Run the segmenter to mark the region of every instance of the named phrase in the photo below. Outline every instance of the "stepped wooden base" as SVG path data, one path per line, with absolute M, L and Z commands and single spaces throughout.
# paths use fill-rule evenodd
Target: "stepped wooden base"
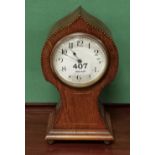
M 50 142 L 50 141 L 59 140 L 89 140 L 106 141 L 113 141 L 114 139 L 113 135 L 112 134 L 112 129 L 111 125 L 110 116 L 108 112 L 105 113 L 105 117 L 107 124 L 107 128 L 105 129 L 54 129 L 53 126 L 53 120 L 55 112 L 54 112 L 50 114 L 49 119 L 47 133 L 45 139 L 46 140 Z

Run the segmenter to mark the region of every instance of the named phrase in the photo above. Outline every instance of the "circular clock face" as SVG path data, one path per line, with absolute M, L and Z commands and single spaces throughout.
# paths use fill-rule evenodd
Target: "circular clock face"
M 91 35 L 84 33 L 75 33 L 68 35 L 63 38 L 59 41 L 56 44 L 53 50 L 54 53 L 51 56 L 50 60 L 51 66 L 54 71 L 60 80 L 68 85 L 75 87 L 86 87 L 91 85 L 97 82 L 104 74 L 106 70 L 108 62 L 108 59 L 106 51 L 102 42 L 95 37 Z

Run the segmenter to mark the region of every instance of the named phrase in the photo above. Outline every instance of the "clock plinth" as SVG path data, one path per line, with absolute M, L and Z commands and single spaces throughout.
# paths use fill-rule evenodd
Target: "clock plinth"
M 106 122 L 106 128 L 103 124 L 104 127 L 99 129 L 100 128 L 78 128 L 78 125 L 76 125 L 76 128 L 69 128 L 69 126 L 67 130 L 67 128 L 56 128 L 54 127 L 55 121 L 54 123 L 56 112 L 57 111 L 52 111 L 54 112 L 50 114 L 49 117 L 47 132 L 45 139 L 46 140 L 50 142 L 50 141 L 59 140 L 91 140 L 108 141 L 113 141 L 114 139 L 112 132 L 112 128 L 111 123 L 109 112 L 105 111 L 105 114 L 103 123 Z M 91 127 L 91 124 L 90 125 Z
M 99 107 L 97 100 L 98 93 L 94 93 L 94 91 L 90 91 L 82 92 L 78 91 L 74 92 L 68 90 L 61 94 L 61 98 L 63 99 L 60 105 L 57 105 L 57 107 L 55 111 L 51 114 L 50 113 L 47 132 L 46 138 L 45 138 L 47 141 L 52 140 L 107 140 L 112 141 L 113 139 L 110 117 L 109 113 L 105 111 L 104 107 L 102 111 Z

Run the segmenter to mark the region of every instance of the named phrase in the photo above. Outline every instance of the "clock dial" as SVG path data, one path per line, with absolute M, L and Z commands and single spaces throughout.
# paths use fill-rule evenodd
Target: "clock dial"
M 102 77 L 106 70 L 108 62 L 108 59 L 106 51 L 102 42 L 93 36 L 85 33 L 75 33 L 67 36 L 58 41 L 53 50 L 54 50 L 54 54 L 52 55 L 50 60 L 51 66 L 54 71 L 60 80 L 67 84 L 71 86 L 78 87 L 84 87 L 89 86 L 95 83 Z

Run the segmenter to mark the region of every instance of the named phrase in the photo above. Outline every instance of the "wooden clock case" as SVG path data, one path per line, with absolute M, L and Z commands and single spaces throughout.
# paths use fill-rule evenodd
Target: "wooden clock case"
M 117 49 L 111 37 L 110 32 L 103 23 L 79 7 L 79 8 L 72 13 L 61 20 L 57 22 L 57 23 L 52 30 L 44 46 L 41 59 L 42 65 L 42 70 L 46 80 L 55 85 L 59 92 L 61 97 L 60 102 L 56 107 L 56 110 L 50 114 L 48 123 L 47 132 L 45 139 L 49 142 L 55 140 L 97 140 L 110 141 L 114 140 L 110 119 L 110 116 L 108 112 L 106 112 L 105 108 L 99 106 L 98 98 L 103 88 L 113 80 L 116 74 L 118 66 L 118 56 Z M 50 65 L 50 58 L 53 53 L 53 49 L 55 45 L 59 40 L 65 36 L 77 32 L 81 32 L 93 35 L 99 39 L 103 42 L 106 48 L 108 56 L 108 66 L 106 72 L 102 78 L 96 83 L 91 86 L 83 88 L 77 88 L 69 86 L 60 81 L 53 71 Z

